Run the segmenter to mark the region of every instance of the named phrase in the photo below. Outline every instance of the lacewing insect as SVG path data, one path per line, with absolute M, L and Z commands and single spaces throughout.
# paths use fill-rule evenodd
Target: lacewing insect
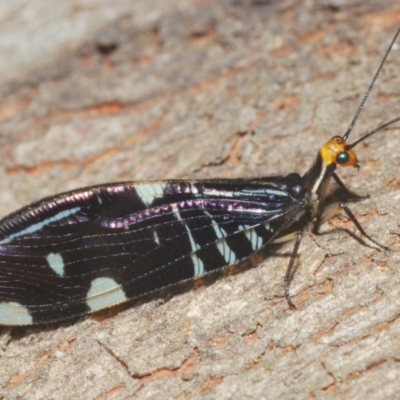
M 336 206 L 326 216 L 322 216 L 325 194 L 332 177 L 345 193 L 346 188 L 335 172 L 337 165 L 359 167 L 354 147 L 362 141 L 400 119 L 396 118 L 348 145 L 347 140 L 386 59 L 399 33 L 399 29 L 392 41 L 347 131 L 342 137 L 336 135 L 322 146 L 311 168 L 302 176 L 296 173 L 285 176 L 239 179 L 111 183 L 76 190 L 40 200 L 9 215 L 0 222 L 0 325 L 26 325 L 47 323 L 79 316 L 118 304 L 208 273 L 242 261 L 268 244 L 295 239 L 295 244 L 285 277 L 285 296 L 289 306 L 294 307 L 289 294 L 289 282 L 302 237 L 302 230 L 284 234 L 295 222 L 306 218 L 317 227 L 341 209 L 349 216 L 362 236 L 381 248 L 388 249 L 375 241 L 365 232 L 348 207 L 343 203 Z

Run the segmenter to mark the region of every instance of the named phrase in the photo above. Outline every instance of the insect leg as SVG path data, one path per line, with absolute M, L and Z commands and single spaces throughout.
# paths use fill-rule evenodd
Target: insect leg
M 285 243 L 285 242 L 293 240 L 297 238 L 299 231 L 295 231 L 286 235 L 273 240 L 273 241 L 269 243 L 274 244 Z
M 323 216 L 318 216 L 314 224 L 315 229 L 317 233 L 319 226 L 330 220 L 332 218 L 343 208 L 341 204 L 337 203 Z M 366 199 L 370 197 L 369 195 L 363 196 L 357 194 L 349 190 L 342 181 L 336 173 L 333 173 L 332 175 L 334 179 L 339 186 L 347 196 L 356 200 Z
M 391 249 L 379 243 L 373 239 L 372 238 L 372 237 L 367 234 L 363 228 L 349 208 L 343 203 L 341 203 L 339 207 L 345 211 L 347 215 L 354 224 L 358 230 L 361 234 L 363 236 L 376 245 L 386 251 L 390 252 L 392 250 Z
M 326 215 L 321 218 L 316 224 L 317 228 L 321 225 L 328 221 L 336 215 L 341 209 L 344 210 L 347 215 L 354 224 L 358 230 L 361 234 L 363 236 L 370 241 L 379 247 L 390 253 L 391 249 L 381 244 L 376 241 L 369 235 L 365 231 L 354 215 L 348 207 L 343 203 L 337 203 L 328 211 Z
M 318 229 L 320 225 L 324 224 L 325 223 L 334 217 L 341 209 L 342 208 L 340 203 L 336 203 L 322 218 L 316 220 L 318 221 L 315 224 L 316 228 Z M 318 232 L 318 230 L 315 231 Z
M 288 304 L 290 308 L 295 309 L 297 308 L 291 300 L 289 290 L 290 281 L 293 268 L 296 258 L 300 245 L 302 238 L 302 231 L 297 232 L 297 237 L 295 243 L 295 244 L 290 260 L 284 279 L 285 293 L 285 297 Z
M 341 189 L 345 192 L 348 197 L 356 199 L 365 199 L 371 197 L 368 195 L 359 195 L 356 193 L 355 193 L 348 189 L 336 173 L 334 172 L 332 175 L 332 176 Z

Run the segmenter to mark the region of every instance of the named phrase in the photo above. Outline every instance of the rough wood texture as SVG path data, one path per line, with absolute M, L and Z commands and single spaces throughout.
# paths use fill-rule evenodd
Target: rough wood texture
M 400 21 L 400 8 L 396 0 L 342 1 L 331 0 L 285 1 L 227 0 L 78 1 L 24 0 L 0 4 L 0 140 L 1 216 L 44 195 L 105 181 L 173 178 L 238 177 L 306 171 L 323 141 L 345 131 Z M 355 229 L 345 216 L 339 215 L 322 228 L 323 236 L 305 235 L 292 288 L 298 311 L 289 310 L 283 296 L 283 277 L 293 244 L 284 245 L 257 267 L 181 293 L 160 306 L 154 299 L 119 312 L 111 311 L 93 317 L 47 327 L 1 330 L 0 397 L 7 399 L 170 399 L 298 399 L 314 397 L 321 399 L 392 399 L 400 396 L 400 277 L 398 252 L 387 255 L 362 245 L 350 234 Z M 400 222 L 400 131 L 393 128 L 357 148 L 362 169 L 338 171 L 346 183 L 357 192 L 371 194 L 371 198 L 350 206 L 363 225 L 380 242 L 399 250 Z M 388 61 L 352 135 L 353 139 L 400 114 L 400 42 Z

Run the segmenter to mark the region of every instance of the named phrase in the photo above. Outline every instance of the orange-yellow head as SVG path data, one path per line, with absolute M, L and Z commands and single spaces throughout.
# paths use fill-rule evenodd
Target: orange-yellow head
M 321 157 L 326 165 L 329 165 L 333 163 L 344 167 L 351 166 L 359 168 L 358 160 L 355 152 L 351 149 L 349 149 L 349 146 L 343 138 L 335 136 L 323 145 L 320 150 Z

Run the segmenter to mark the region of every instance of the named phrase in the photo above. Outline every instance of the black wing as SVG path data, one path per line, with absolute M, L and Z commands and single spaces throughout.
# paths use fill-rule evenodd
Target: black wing
M 0 325 L 27 325 L 65 319 L 102 309 L 233 264 L 248 257 L 273 239 L 285 225 L 303 214 L 308 200 L 300 176 L 293 174 L 285 177 L 240 180 L 178 181 L 105 184 L 62 194 L 39 201 L 12 214 L 0 221 Z

